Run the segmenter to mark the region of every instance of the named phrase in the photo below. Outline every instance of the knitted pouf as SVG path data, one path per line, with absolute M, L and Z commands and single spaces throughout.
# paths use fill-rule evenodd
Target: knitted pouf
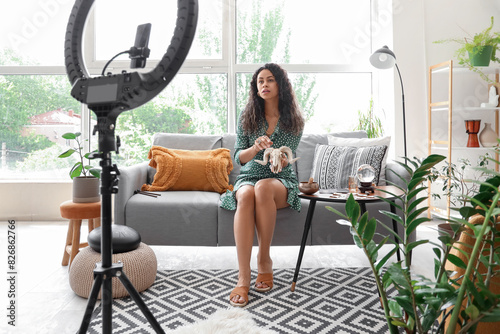
M 123 264 L 123 271 L 131 282 L 137 291 L 141 292 L 149 288 L 155 281 L 157 270 L 157 260 L 153 251 L 148 245 L 141 243 L 138 248 L 130 252 L 118 253 L 112 255 L 112 262 L 117 264 L 120 260 Z M 81 297 L 88 298 L 91 291 L 94 279 L 93 271 L 96 263 L 101 262 L 101 254 L 89 247 L 81 249 L 74 259 L 71 265 L 69 273 L 70 286 L 75 293 Z M 112 294 L 113 298 L 121 298 L 129 295 L 124 286 L 117 277 L 112 277 Z M 101 299 L 101 291 L 98 298 Z

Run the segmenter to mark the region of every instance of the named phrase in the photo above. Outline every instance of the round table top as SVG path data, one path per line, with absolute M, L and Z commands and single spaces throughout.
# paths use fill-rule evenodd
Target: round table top
M 387 186 L 379 186 L 375 187 L 374 193 L 368 195 L 360 193 L 359 190 L 357 193 L 353 193 L 355 201 L 362 202 L 378 201 L 382 200 L 379 197 L 387 199 L 393 199 L 404 194 L 399 188 L 389 185 Z M 304 199 L 320 201 L 327 202 L 346 202 L 348 198 L 351 193 L 324 193 L 316 192 L 316 193 L 309 195 L 301 193 L 297 196 Z M 390 194 L 385 191 L 387 191 L 395 195 Z

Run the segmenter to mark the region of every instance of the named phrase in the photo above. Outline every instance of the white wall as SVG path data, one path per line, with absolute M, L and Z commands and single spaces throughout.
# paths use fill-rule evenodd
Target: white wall
M 4 182 L 0 183 L 0 221 L 12 220 L 27 221 L 60 220 L 59 205 L 63 202 L 72 198 L 72 182 L 53 183 L 35 182 L 23 182 L 17 183 L 13 181 L 11 182 Z
M 473 34 L 481 31 L 489 26 L 491 16 L 495 17 L 494 31 L 500 31 L 500 0 L 394 0 L 394 49 L 403 78 L 405 91 L 407 135 L 408 141 L 408 155 L 422 157 L 427 155 L 427 98 L 427 72 L 430 65 L 453 59 L 457 45 L 452 43 L 444 44 L 433 44 L 434 41 L 448 38 L 465 36 L 466 32 Z M 397 81 L 395 87 L 396 130 L 401 123 L 401 110 L 400 89 Z M 396 155 L 400 157 L 403 153 L 402 143 L 402 131 L 396 132 L 396 137 L 401 139 L 396 141 Z M 396 73 L 395 80 L 399 80 Z

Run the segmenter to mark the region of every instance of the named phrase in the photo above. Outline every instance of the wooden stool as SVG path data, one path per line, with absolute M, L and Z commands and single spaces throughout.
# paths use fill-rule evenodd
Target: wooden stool
M 67 235 L 62 264 L 64 266 L 68 265 L 68 259 L 69 261 L 70 267 L 73 260 L 78 253 L 80 248 L 88 246 L 88 243 L 80 243 L 80 231 L 82 220 L 87 218 L 88 222 L 88 228 L 89 232 L 100 225 L 101 204 L 100 202 L 90 203 L 75 203 L 71 200 L 61 203 L 60 208 L 61 216 L 70 220 Z

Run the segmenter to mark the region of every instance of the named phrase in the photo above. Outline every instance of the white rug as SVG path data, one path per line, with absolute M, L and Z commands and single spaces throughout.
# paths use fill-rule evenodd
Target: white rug
M 240 308 L 232 308 L 230 309 L 217 311 L 207 319 L 199 321 L 193 324 L 184 326 L 170 333 L 175 334 L 254 334 L 275 334 L 276 332 L 258 327 L 248 311 L 246 311 Z

